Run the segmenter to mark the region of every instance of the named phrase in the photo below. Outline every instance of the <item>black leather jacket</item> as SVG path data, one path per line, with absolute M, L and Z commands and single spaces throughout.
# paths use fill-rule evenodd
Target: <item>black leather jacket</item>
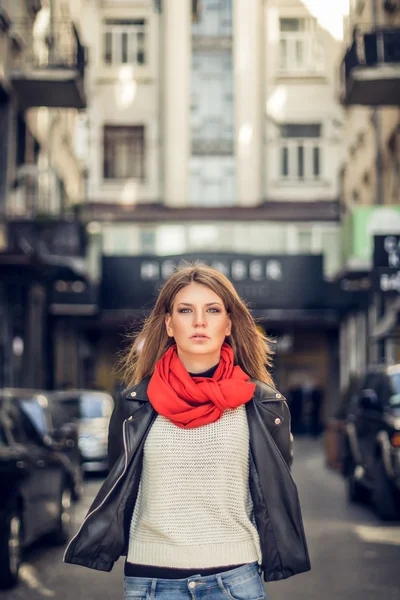
M 290 431 L 290 413 L 284 398 L 277 390 L 262 382 L 256 381 L 256 389 L 253 399 L 246 404 L 246 409 L 250 435 L 250 487 L 254 508 L 254 515 L 260 539 L 262 555 L 262 569 L 265 581 L 280 580 L 310 570 L 310 564 L 297 490 L 289 470 L 292 460 L 292 439 Z M 126 555 L 129 536 L 129 526 L 137 495 L 141 472 L 144 443 L 157 414 L 148 400 L 147 389 L 149 377 L 123 392 L 114 409 L 109 428 L 109 447 L 110 471 L 92 504 L 79 530 L 67 547 L 64 557 L 65 562 L 109 572 L 120 556 Z

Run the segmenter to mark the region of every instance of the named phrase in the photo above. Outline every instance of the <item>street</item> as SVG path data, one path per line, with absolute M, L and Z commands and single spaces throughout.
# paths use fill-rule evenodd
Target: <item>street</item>
M 299 488 L 312 565 L 311 572 L 266 586 L 269 600 L 286 600 L 290 598 L 298 600 L 397 600 L 400 596 L 400 523 L 382 524 L 367 507 L 349 506 L 346 500 L 343 481 L 339 475 L 324 468 L 323 440 L 298 439 L 295 443 L 295 461 L 293 472 Z M 62 559 L 63 549 L 36 547 L 28 552 L 21 573 L 21 583 L 16 589 L 0 594 L 0 600 L 42 600 L 47 597 L 63 600 L 98 600 L 102 598 L 113 598 L 118 599 L 123 597 L 123 559 L 118 563 L 109 574 L 63 564 Z M 85 496 L 76 508 L 75 527 L 79 525 L 102 480 L 91 478 L 87 484 Z
M 312 570 L 281 581 L 264 583 L 268 600 L 400 600 L 400 0 L 0 0 L 0 600 L 122 600 L 124 592 L 124 556 L 106 573 L 63 562 L 67 539 L 77 534 L 104 480 L 104 472 L 123 449 L 128 459 L 116 484 L 109 489 L 98 510 L 104 512 L 104 531 L 89 518 L 85 530 L 99 565 L 109 565 L 103 545 L 111 556 L 119 556 L 118 526 L 123 526 L 128 546 L 128 521 L 134 548 L 128 552 L 131 562 L 164 562 L 174 565 L 234 565 L 255 560 L 260 554 L 249 522 L 249 483 L 254 497 L 266 577 L 290 574 L 308 565 L 305 540 L 307 540 Z M 305 529 L 300 519 L 296 493 L 287 481 L 288 425 L 295 437 L 293 468 Z M 143 470 L 136 467 L 135 456 L 150 439 Z M 139 476 L 150 485 L 141 485 L 134 518 L 130 516 Z M 247 474 L 248 432 L 255 465 Z M 342 475 L 326 466 L 344 464 L 349 490 Z M 265 429 L 272 432 L 281 455 L 276 456 Z M 123 478 L 129 468 L 138 476 L 125 482 Z M 235 586 L 220 593 L 235 599 Z M 360 503 L 370 494 L 375 508 Z M 225 421 L 205 430 L 228 411 Z M 197 441 L 188 444 L 187 428 Z M 243 429 L 229 419 L 242 419 Z

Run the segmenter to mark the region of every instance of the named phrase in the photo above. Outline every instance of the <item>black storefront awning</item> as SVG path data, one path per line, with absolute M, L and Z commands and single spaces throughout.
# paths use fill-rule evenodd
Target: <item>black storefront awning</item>
M 47 286 L 48 294 L 48 309 L 51 314 L 70 316 L 85 316 L 97 314 L 99 308 L 98 303 L 99 285 L 91 281 L 83 258 L 67 257 L 34 253 L 30 255 L 7 253 L 0 253 L 0 276 L 5 283 L 13 284 L 17 282 L 26 283 L 30 281 L 38 281 Z
M 39 282 L 46 286 L 49 312 L 54 315 L 83 316 L 97 314 L 99 285 L 90 275 L 86 257 L 88 245 L 88 238 L 85 226 L 76 220 L 58 219 L 22 219 L 7 222 L 7 251 L 0 254 L 0 273 L 12 283 L 28 277 Z
M 275 255 L 267 256 L 244 254 L 220 253 L 202 253 L 171 256 L 104 256 L 102 262 L 102 281 L 100 295 L 100 305 L 103 313 L 129 317 L 142 316 L 150 312 L 161 287 L 178 265 L 200 262 L 213 266 L 225 273 L 235 286 L 241 298 L 245 300 L 255 316 L 271 321 L 329 323 L 333 325 L 338 323 L 341 312 L 348 310 L 355 301 L 356 296 L 341 289 L 339 283 L 325 281 L 323 274 L 323 255 Z

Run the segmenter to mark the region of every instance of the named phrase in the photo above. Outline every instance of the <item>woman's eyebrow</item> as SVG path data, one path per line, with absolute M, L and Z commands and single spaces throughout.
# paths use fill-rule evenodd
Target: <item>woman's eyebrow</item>
M 209 306 L 216 305 L 222 306 L 222 304 L 217 301 L 213 302 L 212 302 L 205 304 L 205 306 Z M 193 304 L 184 302 L 180 302 L 179 301 L 178 306 L 181 305 L 191 307 L 193 306 Z

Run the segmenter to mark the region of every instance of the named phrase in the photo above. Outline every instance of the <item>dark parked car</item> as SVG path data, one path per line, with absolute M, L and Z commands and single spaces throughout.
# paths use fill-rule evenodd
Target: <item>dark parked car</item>
M 355 388 L 349 403 L 346 417 L 343 471 L 347 481 L 348 496 L 350 501 L 357 502 L 370 500 L 379 516 L 384 520 L 396 519 L 400 514 L 400 364 L 391 366 L 381 366 L 371 367 L 365 375 L 359 379 L 359 384 Z
M 78 425 L 78 444 L 82 462 L 82 467 L 85 472 L 105 472 L 108 468 L 108 431 L 109 423 L 114 404 L 111 396 L 105 392 L 94 390 L 70 390 L 51 393 L 50 403 L 53 419 L 59 419 L 59 422 L 72 422 Z
M 48 540 L 56 544 L 63 544 L 69 539 L 72 503 L 77 499 L 74 466 L 62 450 L 72 441 L 67 435 L 63 437 L 60 433 L 53 438 L 48 435 L 40 408 L 46 404 L 45 395 L 37 392 L 0 390 L 0 480 L 1 484 L 0 503 L 0 588 L 9 587 L 17 583 L 22 550 L 46 534 Z
M 78 440 L 79 436 L 79 428 L 77 424 L 64 418 L 60 418 L 60 416 L 54 409 L 51 399 L 53 392 L 33 390 L 13 389 L 8 388 L 5 392 L 17 402 L 33 423 L 38 432 L 47 440 L 51 439 L 57 447 L 69 460 L 72 465 L 74 476 L 74 495 L 78 500 L 83 493 L 83 481 L 82 458 L 80 453 Z

